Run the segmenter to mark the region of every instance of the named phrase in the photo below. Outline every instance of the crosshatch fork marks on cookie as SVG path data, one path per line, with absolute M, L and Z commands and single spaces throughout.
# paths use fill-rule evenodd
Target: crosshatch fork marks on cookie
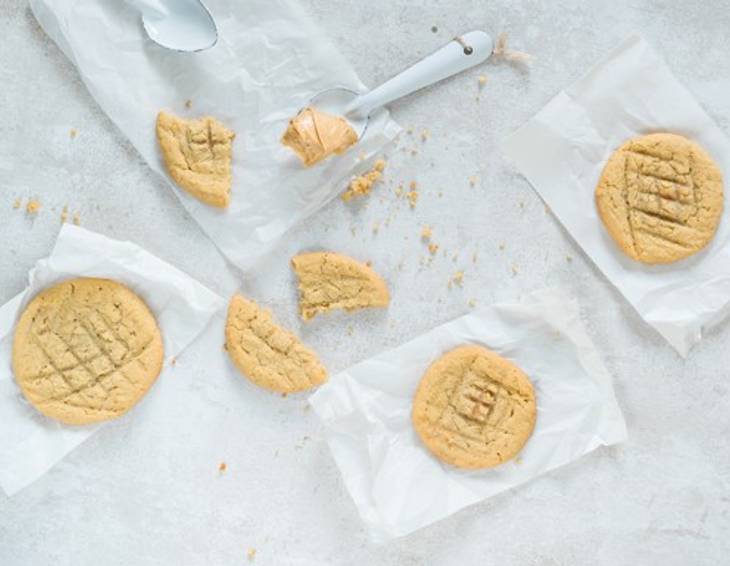
M 535 404 L 534 393 L 526 375 L 510 362 L 484 348 L 476 346 L 464 346 L 451 351 L 432 364 L 421 382 L 414 401 L 413 418 L 415 428 L 428 448 L 439 458 L 456 466 L 469 468 L 492 467 L 516 455 L 530 435 L 535 421 Z
M 687 139 L 671 134 L 652 134 L 630 140 L 611 156 L 604 169 L 596 191 L 596 201 L 600 215 L 610 234 L 626 254 L 635 259 L 648 263 L 667 263 L 681 259 L 700 250 L 712 239 L 719 223 L 723 205 L 722 177 L 720 171 L 701 147 Z
M 144 395 L 161 371 L 163 356 L 162 340 L 154 318 L 142 301 L 127 288 L 113 281 L 97 279 L 76 279 L 56 285 L 42 292 L 31 302 L 19 321 L 14 344 L 13 363 L 17 381 L 28 400 L 44 414 L 70 424 L 82 424 L 116 417 L 127 411 Z

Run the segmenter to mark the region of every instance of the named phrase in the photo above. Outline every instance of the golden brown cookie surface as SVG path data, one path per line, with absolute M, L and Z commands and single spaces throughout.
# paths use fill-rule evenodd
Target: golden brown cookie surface
M 124 285 L 105 279 L 83 278 L 64 281 L 39 293 L 29 304 L 21 316 L 16 327 L 13 348 L 13 367 L 16 380 L 27 400 L 45 415 L 68 424 L 84 424 L 116 418 L 128 411 L 141 399 L 159 375 L 163 362 L 163 343 L 155 318 L 142 300 Z
M 232 146 L 235 134 L 211 116 L 192 120 L 185 120 L 165 112 L 160 112 L 157 118 L 156 133 L 166 167 L 170 176 L 178 185 L 200 201 L 219 208 L 227 207 L 229 203 L 232 181 L 231 165 L 232 161 Z
M 595 195 L 600 217 L 612 238 L 629 257 L 645 263 L 670 263 L 687 257 L 703 249 L 715 235 L 723 210 L 723 182 L 720 170 L 707 153 L 696 143 L 681 136 L 665 133 L 658 133 L 632 139 L 623 144 L 609 159 L 602 173 Z
M 335 309 L 343 309 L 349 311 L 374 307 L 386 307 L 389 303 L 390 297 L 386 283 L 374 270 L 367 265 L 347 256 L 330 252 L 312 252 L 298 255 L 292 258 L 292 266 L 299 280 L 299 299 L 300 313 L 303 320 L 309 320 L 318 314 Z
M 532 385 L 525 373 L 508 360 L 481 346 L 467 345 L 449 351 L 429 367 L 419 385 L 413 402 L 412 419 L 416 431 L 427 448 L 439 459 L 457 467 L 471 469 L 494 467 L 514 457 L 522 448 L 532 433 L 536 418 L 536 402 Z
M 240 295 L 235 295 L 230 302 L 225 332 L 226 336 L 226 348 L 231 358 L 241 373 L 254 383 L 269 390 L 285 393 L 302 391 L 316 386 L 327 380 L 327 373 L 314 352 L 302 344 L 296 336 L 274 323 L 269 312 Z

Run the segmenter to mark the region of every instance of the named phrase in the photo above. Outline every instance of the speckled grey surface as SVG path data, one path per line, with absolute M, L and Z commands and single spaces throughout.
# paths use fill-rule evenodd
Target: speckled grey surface
M 515 45 L 539 56 L 529 72 L 491 63 L 392 107 L 397 121 L 416 131 L 391 152 L 385 182 L 365 205 L 347 206 L 336 200 L 293 233 L 263 268 L 274 283 L 246 282 L 243 288 L 270 307 L 317 349 L 333 372 L 467 311 L 470 298 L 484 304 L 548 285 L 564 286 L 580 300 L 591 335 L 601 347 L 629 425 L 630 439 L 618 448 L 600 450 L 582 460 L 410 536 L 382 546 L 371 546 L 304 398 L 280 399 L 202 369 L 189 376 L 184 367 L 205 368 L 205 357 L 218 354 L 215 332 L 181 357 L 181 386 L 164 386 L 172 408 L 165 416 L 145 415 L 143 428 L 132 414 L 104 428 L 38 482 L 10 499 L 0 496 L 0 565 L 170 564 L 246 564 L 248 548 L 257 548 L 255 564 L 508 565 L 722 564 L 730 551 L 730 469 L 729 322 L 712 331 L 684 362 L 646 326 L 594 268 L 499 151 L 498 143 L 631 32 L 642 32 L 725 131 L 730 131 L 730 9 L 725 1 L 493 2 L 462 0 L 439 2 L 306 0 L 305 6 L 342 48 L 367 83 L 379 82 L 462 31 L 475 28 L 509 31 Z M 228 296 L 240 281 L 175 199 L 93 102 L 71 65 L 37 27 L 23 0 L 4 0 L 0 6 L 0 192 L 0 302 L 22 290 L 27 270 L 51 249 L 63 205 L 80 214 L 81 225 L 116 238 L 133 240 Z M 292 252 L 327 246 L 370 260 L 391 282 L 394 303 L 388 313 L 329 317 L 304 328 L 295 320 L 293 283 L 286 262 Z M 423 223 L 434 226 L 434 240 L 446 251 L 429 266 L 420 264 L 427 254 L 418 236 Z M 415 211 L 394 196 L 393 186 L 416 179 L 422 194 Z M 16 198 L 38 197 L 43 206 L 35 220 L 12 208 Z M 448 289 L 447 282 L 457 269 L 465 272 L 463 288 Z M 489 83 L 478 93 L 478 74 L 489 75 Z M 216 471 L 220 460 L 229 464 L 225 475 Z M 427 142 L 418 135 L 423 127 L 431 131 Z

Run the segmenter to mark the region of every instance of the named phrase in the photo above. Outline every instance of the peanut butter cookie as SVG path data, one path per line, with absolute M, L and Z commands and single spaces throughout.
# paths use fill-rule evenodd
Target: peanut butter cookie
M 185 120 L 162 111 L 157 116 L 156 132 L 166 167 L 170 176 L 178 185 L 200 201 L 222 209 L 229 205 L 232 180 L 231 166 L 232 158 L 232 143 L 236 135 L 211 116 L 193 120 Z
M 648 264 L 669 263 L 685 258 L 703 249 L 715 235 L 723 210 L 723 182 L 721 172 L 710 156 L 696 143 L 679 135 L 658 133 L 632 139 L 624 143 L 609 159 L 604 169 L 595 193 L 599 214 L 610 235 L 625 254 L 634 259 Z
M 536 404 L 533 388 L 527 376 L 515 365 L 484 347 L 470 345 L 456 348 L 435 361 L 428 369 L 418 387 L 413 404 L 412 419 L 416 432 L 429 450 L 439 459 L 457 467 L 473 469 L 494 467 L 514 457 L 522 448 L 532 433 L 536 418 Z
M 257 385 L 281 393 L 296 392 L 312 388 L 326 381 L 327 373 L 314 352 L 303 345 L 297 337 L 274 323 L 269 312 L 260 308 L 253 302 L 240 295 L 235 295 L 230 302 L 225 332 L 226 336 L 226 349 L 240 372 Z
M 372 307 L 387 307 L 390 299 L 386 283 L 378 274 L 367 265 L 346 256 L 330 252 L 313 252 L 298 255 L 292 258 L 291 263 L 299 281 L 299 302 L 301 318 L 306 321 L 321 313 L 336 309 L 342 309 L 349 311 Z
M 125 413 L 141 399 L 158 377 L 163 365 L 163 343 L 155 318 L 143 301 L 128 288 L 114 281 L 104 279 L 82 278 L 62 282 L 39 293 L 22 313 L 15 330 L 12 360 L 16 380 L 26 399 L 43 414 L 67 424 L 85 424 L 116 418 Z

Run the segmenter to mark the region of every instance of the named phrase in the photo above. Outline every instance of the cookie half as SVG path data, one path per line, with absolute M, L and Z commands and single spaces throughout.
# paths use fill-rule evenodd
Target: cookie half
M 367 265 L 347 256 L 330 252 L 313 252 L 298 255 L 292 258 L 291 263 L 299 282 L 299 306 L 302 319 L 308 321 L 318 314 L 337 309 L 352 311 L 365 308 L 386 307 L 390 300 L 388 288 L 383 278 Z
M 595 194 L 598 211 L 607 230 L 620 249 L 631 258 L 648 264 L 669 263 L 683 259 L 703 249 L 713 238 L 719 225 L 723 209 L 723 181 L 721 171 L 704 149 L 691 140 L 675 134 L 657 133 L 631 139 L 622 145 L 609 159 L 603 170 Z
M 532 433 L 536 419 L 536 401 L 532 385 L 526 374 L 511 362 L 481 346 L 467 345 L 451 350 L 433 363 L 425 373 L 415 395 L 412 412 L 414 428 L 424 444 L 438 459 L 457 467 L 470 469 L 489 468 L 503 463 L 518 454 Z
M 165 112 L 160 112 L 157 118 L 156 131 L 159 144 L 168 173 L 175 183 L 202 202 L 216 207 L 223 208 L 229 206 L 232 181 L 232 146 L 235 134 L 214 118 L 208 117 L 191 120 L 185 120 Z
M 39 293 L 30 303 L 20 317 L 15 330 L 12 359 L 15 378 L 26 399 L 39 411 L 49 417 L 68 424 L 85 424 L 116 418 L 127 412 L 141 399 L 158 377 L 163 365 L 164 351 L 162 338 L 154 317 L 142 299 L 122 284 L 106 279 L 80 278 L 62 282 Z
M 269 390 L 284 393 L 303 391 L 314 387 L 327 380 L 327 372 L 314 352 L 302 344 L 295 335 L 274 323 L 269 312 L 262 309 L 253 302 L 240 295 L 235 295 L 230 302 L 225 330 L 226 338 L 226 349 L 232 360 L 241 373 L 254 383 Z

